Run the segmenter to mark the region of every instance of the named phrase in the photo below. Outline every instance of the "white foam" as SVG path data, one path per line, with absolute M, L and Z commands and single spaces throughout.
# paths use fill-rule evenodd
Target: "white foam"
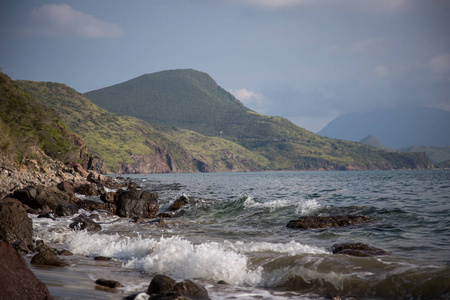
M 286 244 L 284 243 L 251 242 L 249 243 L 237 242 L 233 244 L 226 242 L 229 246 L 237 251 L 246 253 L 253 252 L 273 252 L 291 255 L 291 256 L 303 254 L 326 254 L 330 252 L 325 249 L 320 247 L 307 245 L 303 244 L 293 241 Z
M 311 200 L 306 200 L 298 205 L 296 209 L 296 214 L 298 215 L 307 216 L 305 215 L 310 215 L 316 211 L 317 209 L 321 208 L 321 205 L 314 199 L 309 199 Z
M 284 199 L 275 200 L 263 202 L 256 202 L 253 198 L 252 196 L 247 196 L 246 200 L 244 202 L 244 207 L 247 208 L 251 208 L 268 209 L 272 212 L 273 211 L 280 208 L 292 206 L 292 202 L 289 201 Z

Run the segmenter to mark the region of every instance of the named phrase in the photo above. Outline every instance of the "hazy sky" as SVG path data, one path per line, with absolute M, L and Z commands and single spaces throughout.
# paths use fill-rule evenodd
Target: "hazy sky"
M 339 114 L 352 111 L 363 111 L 374 108 L 411 104 L 442 108 L 450 111 L 450 0 L 157 0 L 78 0 L 74 1 L 4 0 L 0 4 L 0 69 L 14 79 L 61 82 L 83 92 L 116 84 L 144 74 L 170 69 L 191 68 L 208 73 L 224 88 L 230 91 L 248 107 L 260 113 L 285 117 L 304 128 L 316 132 Z

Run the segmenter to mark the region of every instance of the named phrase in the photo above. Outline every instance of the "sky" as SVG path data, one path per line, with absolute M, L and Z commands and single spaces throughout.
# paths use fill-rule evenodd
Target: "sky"
M 222 87 L 228 90 L 252 110 L 268 115 L 285 117 L 301 127 L 317 132 L 339 115 L 349 112 L 362 112 L 377 108 L 417 105 L 450 110 L 450 0 L 178 0 L 79 0 L 73 1 L 31 0 L 3 0 L 0 4 L 0 69 L 13 79 L 57 82 L 66 84 L 82 93 L 120 83 L 145 74 L 164 70 L 190 68 L 207 73 Z

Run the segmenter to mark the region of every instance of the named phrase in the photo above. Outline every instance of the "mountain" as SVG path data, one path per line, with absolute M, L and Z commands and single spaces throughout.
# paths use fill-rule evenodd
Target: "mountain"
M 371 135 L 369 135 L 363 139 L 359 141 L 359 143 L 367 145 L 380 149 L 388 151 L 394 151 L 394 150 L 387 147 L 383 144 L 375 137 Z M 410 152 L 408 151 L 403 151 L 406 152 Z M 418 152 L 420 152 L 419 150 Z
M 91 101 L 104 109 L 122 116 L 128 115 L 141 119 L 155 127 L 167 137 L 186 141 L 185 137 L 178 129 L 191 131 L 206 138 L 214 137 L 215 141 L 198 147 L 191 144 L 195 139 L 193 133 L 186 147 L 196 148 L 197 156 L 207 157 L 206 150 L 220 142 L 231 142 L 241 147 L 241 155 L 247 156 L 250 152 L 253 156 L 251 165 L 256 162 L 264 170 L 361 169 L 426 168 L 431 165 L 426 156 L 419 154 L 388 153 L 356 143 L 321 137 L 297 126 L 284 118 L 265 116 L 250 110 L 215 82 L 208 74 L 189 69 L 190 70 L 171 70 L 143 75 L 125 82 L 83 94 Z M 234 155 L 234 151 L 225 150 L 221 152 L 223 159 L 226 152 Z M 216 161 L 209 156 L 210 161 Z
M 419 146 L 410 146 L 412 147 L 402 148 L 401 147 L 400 151 L 405 152 L 425 152 L 430 159 L 436 166 L 440 166 L 444 164 L 446 162 L 447 165 L 449 165 L 450 159 L 450 146 L 442 147 Z
M 216 171 L 234 171 L 257 170 L 263 169 L 263 163 L 267 164 L 264 158 L 255 154 L 232 142 L 214 137 L 206 137 L 192 131 L 174 128 L 168 129 L 163 133 L 142 120 L 134 117 L 126 116 L 119 116 L 97 106 L 75 90 L 63 84 L 50 82 L 19 81 L 15 82 L 38 100 L 56 110 L 68 126 L 75 132 L 83 138 L 91 150 L 104 158 L 107 170 L 112 173 L 154 173 L 177 172 Z
M 36 166 L 42 165 L 52 159 L 66 163 L 72 161 L 81 163 L 85 169 L 91 169 L 93 161 L 92 157 L 83 141 L 63 123 L 55 111 L 31 97 L 26 91 L 22 89 L 16 84 L 5 74 L 0 71 L 0 155 L 2 159 L 2 164 L 8 162 L 17 164 L 19 166 L 29 160 L 34 160 Z M 102 171 L 101 162 L 97 171 Z
M 378 109 L 363 113 L 349 113 L 339 116 L 318 132 L 319 135 L 334 138 L 352 141 L 358 141 L 369 135 L 374 135 L 387 147 L 397 149 L 414 145 L 425 146 L 446 146 L 450 145 L 450 112 L 434 108 L 420 107 L 400 107 L 392 109 Z

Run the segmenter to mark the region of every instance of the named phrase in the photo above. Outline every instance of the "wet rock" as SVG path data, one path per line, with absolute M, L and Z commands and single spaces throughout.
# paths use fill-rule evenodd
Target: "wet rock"
M 309 216 L 301 217 L 298 219 L 289 221 L 287 225 L 288 228 L 301 229 L 312 229 L 332 227 L 336 227 L 352 225 L 360 224 L 368 222 L 374 220 L 366 216 L 360 215 L 346 215 L 344 216 Z
M 174 214 L 173 213 L 165 212 L 160 212 L 162 213 L 158 213 L 156 217 L 159 218 L 173 218 L 174 216 Z
M 157 193 L 151 193 L 147 191 L 135 190 L 130 190 L 128 191 L 124 191 L 119 194 L 118 199 L 116 203 L 117 207 L 117 211 L 116 214 L 121 217 L 130 218 L 136 216 L 142 218 L 154 218 L 159 210 L 158 197 Z
M 102 279 L 98 279 L 94 282 L 99 285 L 104 286 L 111 288 L 114 288 L 123 287 L 123 286 L 120 282 L 112 280 Z
M 174 202 L 168 209 L 168 211 L 174 211 L 178 210 L 182 207 L 189 203 L 189 199 L 185 196 L 183 195 L 174 201 Z
M 58 255 L 65 256 L 72 256 L 73 254 L 73 253 L 65 249 L 64 249 L 60 251 L 58 251 Z
M 98 192 L 96 185 L 92 183 L 86 183 L 81 185 L 77 188 L 75 190 L 76 193 L 88 196 L 98 196 L 99 193 Z
M 123 298 L 125 300 L 146 300 L 150 299 L 150 297 L 147 293 L 141 292 L 140 293 L 136 293 L 131 295 L 129 295 Z
M 99 261 L 109 261 L 113 258 L 109 257 L 101 256 L 98 256 L 94 257 L 94 260 Z
M 156 226 L 154 227 L 161 228 L 169 228 L 169 226 L 165 223 L 163 219 L 157 219 L 150 221 L 147 223 Z
M 52 299 L 47 288 L 33 273 L 28 267 L 22 255 L 18 253 L 9 245 L 0 240 L 0 299 Z
M 205 300 L 210 299 L 207 291 L 204 287 L 193 282 L 194 281 L 186 280 L 178 283 L 173 279 L 167 276 L 163 275 L 156 275 L 151 282 L 147 291 L 147 294 L 151 295 L 151 299 L 194 299 Z
M 217 284 L 222 285 L 231 285 L 229 283 L 223 280 L 219 280 L 217 283 Z
M 54 220 L 56 220 L 53 215 L 52 213 L 44 211 L 40 211 L 39 213 L 38 211 L 38 218 L 48 218 Z
M 85 215 L 80 215 L 74 219 L 74 222 L 69 225 L 70 228 L 74 230 L 86 230 L 90 232 L 96 232 L 101 230 L 102 228 L 100 225 Z
M 77 213 L 80 208 L 77 204 L 72 204 L 62 203 L 64 204 L 60 204 L 55 208 L 54 212 L 56 216 L 70 216 Z
M 49 249 L 44 249 L 33 257 L 31 260 L 31 264 L 36 265 L 55 266 L 59 267 L 63 267 L 68 266 L 68 264 L 57 257 L 55 253 Z
M 26 211 L 22 205 L 15 202 L 5 202 L 1 201 L 0 204 L 0 240 L 4 241 L 11 244 L 17 242 L 22 242 L 26 245 L 31 244 L 32 240 L 33 231 L 32 224 L 32 220 L 28 216 Z
M 118 197 L 116 193 L 114 192 L 105 192 L 100 195 L 100 200 L 107 203 L 115 203 L 116 200 L 117 202 L 117 197 Z
M 88 211 L 101 210 L 105 210 L 111 212 L 112 214 L 116 214 L 117 208 L 116 204 L 111 203 L 107 203 L 90 200 L 81 200 L 76 203 L 80 209 L 81 208 L 82 208 Z
M 384 255 L 390 255 L 392 254 L 384 250 L 361 243 L 343 243 L 341 244 L 336 244 L 332 246 L 332 253 L 335 254 L 342 254 L 361 257 L 377 256 Z

